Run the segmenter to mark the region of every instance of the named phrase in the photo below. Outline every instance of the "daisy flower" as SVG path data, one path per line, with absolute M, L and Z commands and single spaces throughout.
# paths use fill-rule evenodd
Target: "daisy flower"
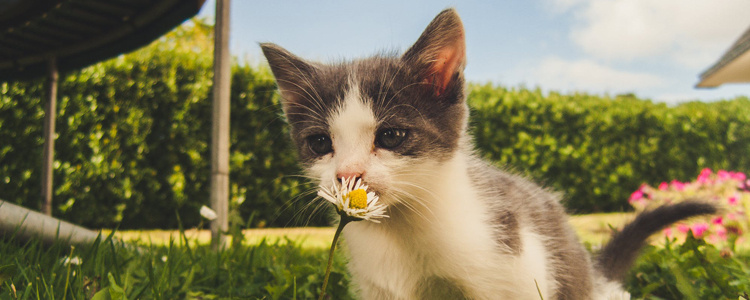
M 335 179 L 333 185 L 329 188 L 321 185 L 318 195 L 333 204 L 342 218 L 352 218 L 348 221 L 368 220 L 376 223 L 380 223 L 379 218 L 389 217 L 385 214 L 386 210 L 386 205 L 378 202 L 379 198 L 374 192 L 367 192 L 368 186 L 359 179 L 349 178 L 342 178 L 340 185 Z
M 212 221 L 216 219 L 217 218 L 217 214 L 215 211 L 208 207 L 204 205 L 200 208 L 200 215 L 210 221 Z
M 82 260 L 80 257 L 76 256 L 71 258 L 70 256 L 67 256 L 60 259 L 60 263 L 67 266 L 68 265 L 80 265 L 82 264 Z
M 377 223 L 381 222 L 377 219 L 388 217 L 386 214 L 386 204 L 378 203 L 379 197 L 373 192 L 367 192 L 368 186 L 359 179 L 351 178 L 341 178 L 341 185 L 334 179 L 330 188 L 322 185 L 317 195 L 330 202 L 335 206 L 337 211 L 341 218 L 334 236 L 329 255 L 328 263 L 319 300 L 324 299 L 326 289 L 331 269 L 332 262 L 336 244 L 341 232 L 346 224 L 353 221 L 367 220 Z

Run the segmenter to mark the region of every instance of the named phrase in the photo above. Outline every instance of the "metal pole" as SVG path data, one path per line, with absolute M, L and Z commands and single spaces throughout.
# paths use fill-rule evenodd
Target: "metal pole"
M 229 149 L 230 143 L 229 139 L 230 121 L 230 81 L 231 77 L 229 46 L 229 22 L 230 0 L 216 0 L 216 22 L 215 26 L 213 96 L 212 152 L 211 197 L 211 207 L 217 213 L 217 218 L 211 222 L 212 245 L 215 250 L 226 244 L 226 239 L 222 233 L 228 230 L 229 168 Z
M 25 208 L 11 203 L 0 200 L 0 238 L 15 236 L 24 240 L 37 239 L 41 239 L 45 244 L 50 245 L 57 240 L 76 245 L 90 245 L 97 239 L 98 233 L 87 229 Z
M 48 216 L 52 216 L 53 180 L 54 152 L 55 126 L 58 82 L 58 73 L 56 60 L 54 57 L 49 60 L 47 90 L 47 102 L 45 106 L 44 131 L 44 150 L 43 159 L 42 182 L 42 195 L 43 203 L 41 211 Z

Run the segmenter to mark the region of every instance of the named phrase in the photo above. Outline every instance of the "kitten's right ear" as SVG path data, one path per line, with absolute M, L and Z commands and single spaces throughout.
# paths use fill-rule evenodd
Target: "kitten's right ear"
M 282 105 L 285 112 L 291 103 L 298 103 L 308 95 L 304 88 L 311 89 L 310 75 L 317 69 L 314 65 L 296 56 L 278 45 L 271 43 L 260 43 L 263 52 L 276 79 L 282 98 Z

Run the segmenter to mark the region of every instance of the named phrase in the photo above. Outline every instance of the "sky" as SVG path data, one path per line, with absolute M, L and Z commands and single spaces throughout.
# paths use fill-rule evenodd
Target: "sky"
M 695 89 L 699 74 L 712 66 L 750 25 L 750 0 L 541 0 L 451 1 L 437 0 L 337 1 L 329 0 L 307 1 L 277 1 L 231 0 L 230 52 L 242 60 L 254 64 L 265 64 L 258 42 L 273 42 L 306 59 L 326 62 L 363 57 L 385 51 L 403 51 L 413 44 L 430 21 L 443 9 L 453 7 L 457 9 L 466 29 L 467 56 L 466 77 L 470 82 L 498 84 L 509 87 L 521 86 L 565 93 L 580 92 L 602 95 L 632 93 L 639 97 L 672 104 L 691 100 L 712 101 L 750 95 L 750 84 L 732 84 L 713 89 Z M 199 16 L 213 19 L 216 0 L 207 0 Z

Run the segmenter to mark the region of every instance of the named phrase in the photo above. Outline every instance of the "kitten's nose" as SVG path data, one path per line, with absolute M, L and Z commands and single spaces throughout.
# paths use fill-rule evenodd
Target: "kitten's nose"
M 363 175 L 362 172 L 338 172 L 336 176 L 338 181 L 341 183 L 342 182 L 342 178 L 346 178 L 348 179 L 353 177 L 356 183 L 356 180 L 361 179 L 362 175 Z

